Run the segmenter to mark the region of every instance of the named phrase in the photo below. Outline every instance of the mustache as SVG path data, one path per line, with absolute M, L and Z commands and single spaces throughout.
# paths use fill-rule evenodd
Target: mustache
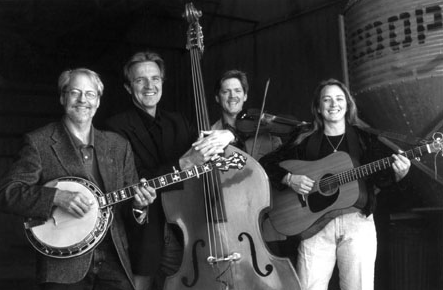
M 91 106 L 87 104 L 83 103 L 76 103 L 71 106 L 76 108 L 79 107 L 91 108 Z

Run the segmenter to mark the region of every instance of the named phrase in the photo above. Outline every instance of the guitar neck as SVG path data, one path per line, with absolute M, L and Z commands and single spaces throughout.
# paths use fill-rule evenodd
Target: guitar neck
M 360 179 L 366 177 L 382 170 L 385 170 L 391 167 L 394 162 L 395 161 L 393 157 L 388 157 L 360 166 L 341 173 L 335 175 L 338 179 L 340 185 Z M 426 144 L 404 152 L 400 154 L 410 159 L 417 158 L 429 153 L 433 152 L 429 144 Z
M 142 182 L 104 194 L 103 196 L 99 197 L 99 203 L 101 208 L 113 205 L 132 198 L 135 194 L 135 188 L 138 186 L 142 186 L 147 185 L 154 188 L 154 189 L 158 189 L 196 177 L 211 171 L 214 169 L 211 163 L 207 163 L 200 166 L 196 166 L 190 169 L 179 172 L 170 173 L 165 175 L 160 176 L 149 180 L 143 183 Z

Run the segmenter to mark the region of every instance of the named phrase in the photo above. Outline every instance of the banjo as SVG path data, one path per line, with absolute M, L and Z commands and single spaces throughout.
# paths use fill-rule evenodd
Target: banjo
M 24 227 L 26 236 L 34 248 L 43 255 L 55 258 L 69 258 L 81 255 L 91 250 L 101 242 L 112 221 L 112 206 L 133 197 L 137 186 L 143 186 L 147 185 L 157 189 L 205 174 L 216 168 L 221 171 L 226 171 L 231 168 L 242 169 L 246 162 L 246 158 L 235 151 L 229 158 L 218 157 L 211 162 L 182 171 L 173 170 L 174 172 L 107 193 L 103 193 L 93 182 L 77 177 L 64 177 L 48 182 L 45 186 L 71 191 L 84 192 L 93 202 L 91 208 L 83 217 L 77 218 L 59 207 L 54 207 L 51 217 L 46 220 L 29 218 L 25 220 Z

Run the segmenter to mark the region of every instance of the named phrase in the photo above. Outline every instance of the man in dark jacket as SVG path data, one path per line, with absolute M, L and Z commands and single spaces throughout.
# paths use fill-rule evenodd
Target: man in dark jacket
M 183 170 L 208 162 L 216 153 L 222 153 L 224 148 L 235 139 L 233 133 L 228 130 L 221 130 L 204 132 L 207 136 L 198 139 L 198 133 L 181 114 L 162 110 L 157 107 L 162 95 L 162 88 L 165 75 L 164 60 L 157 54 L 149 51 L 135 53 L 124 67 L 125 87 L 132 98 L 134 107 L 109 119 L 107 123 L 108 128 L 119 133 L 130 141 L 135 154 L 135 161 L 138 173 L 148 178 L 172 172 L 174 168 L 178 170 Z M 149 224 L 135 224 L 127 230 L 130 236 L 130 248 L 131 260 L 135 276 L 137 290 L 162 289 L 165 277 L 171 275 L 179 269 L 182 257 L 181 232 L 178 227 L 165 223 L 165 216 L 161 202 L 155 202 L 149 209 L 148 218 Z M 169 186 L 163 190 L 181 189 L 182 184 L 174 186 Z M 153 279 L 157 280 L 156 286 Z

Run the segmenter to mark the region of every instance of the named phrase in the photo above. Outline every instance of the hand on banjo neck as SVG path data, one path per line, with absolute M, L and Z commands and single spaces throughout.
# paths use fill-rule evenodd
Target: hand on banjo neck
M 71 191 L 67 190 L 57 189 L 54 198 L 54 205 L 55 205 L 63 209 L 77 218 L 81 218 L 87 214 L 92 208 L 94 204 L 94 200 L 83 192 L 79 191 Z M 154 188 L 144 184 L 148 181 L 144 178 L 140 180 L 140 184 L 134 187 L 135 192 L 134 197 L 133 203 L 133 207 L 137 209 L 141 209 L 153 203 L 157 196 Z

